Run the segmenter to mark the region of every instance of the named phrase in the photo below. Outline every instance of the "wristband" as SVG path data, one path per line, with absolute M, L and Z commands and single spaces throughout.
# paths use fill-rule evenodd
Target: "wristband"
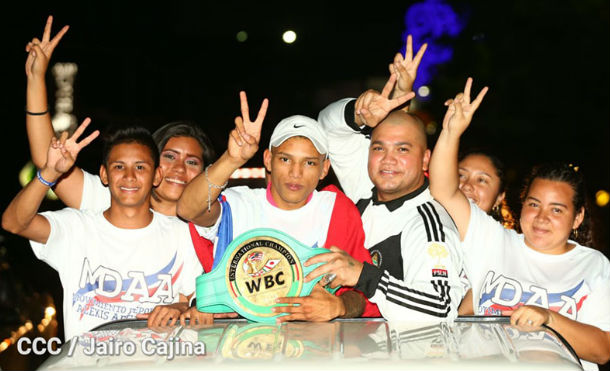
M 25 112 L 26 114 L 34 116 L 39 116 L 44 115 L 48 113 L 48 109 L 44 111 L 40 112 L 34 112 L 28 111 L 26 108 Z
M 310 294 L 314 286 L 323 276 L 318 277 L 309 282 L 304 282 L 304 277 L 323 263 L 316 264 L 305 267 L 303 263 L 310 258 L 318 254 L 331 252 L 327 249 L 307 246 L 281 231 L 268 228 L 258 228 L 244 233 L 233 240 L 223 255 L 218 265 L 210 272 L 196 278 L 197 309 L 202 312 L 235 312 L 252 321 L 259 322 L 274 323 L 276 318 L 288 313 L 274 313 L 273 307 L 287 305 L 275 303 L 278 297 L 291 297 L 306 296 Z M 326 289 L 333 294 L 338 288 Z
M 49 187 L 53 187 L 58 182 L 50 182 L 44 179 L 41 175 L 41 174 L 40 170 L 38 170 L 36 175 L 38 180 L 45 185 Z

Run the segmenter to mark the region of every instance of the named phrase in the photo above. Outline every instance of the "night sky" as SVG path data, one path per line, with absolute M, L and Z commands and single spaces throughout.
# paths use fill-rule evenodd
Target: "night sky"
M 368 88 L 380 89 L 387 76 L 387 64 L 404 44 L 403 35 L 416 27 L 439 31 L 439 17 L 433 13 L 413 24 L 404 26 L 406 10 L 416 2 L 391 2 L 378 7 L 359 7 L 350 2 L 272 3 L 225 1 L 212 3 L 180 2 L 158 6 L 105 2 L 95 5 L 81 3 L 37 6 L 23 2 L 16 11 L 5 12 L 3 49 L 4 81 L 2 112 L 4 119 L 5 178 L 0 206 L 4 208 L 19 187 L 16 174 L 29 158 L 24 125 L 25 85 L 24 46 L 33 36 L 41 36 L 47 14 L 55 15 L 54 32 L 66 23 L 72 27 L 58 47 L 51 62 L 75 62 L 79 68 L 74 87 L 74 113 L 79 121 L 90 116 L 94 127 L 139 123 L 153 130 L 167 122 L 182 119 L 195 120 L 209 133 L 219 154 L 223 151 L 235 116 L 239 114 L 238 91 L 244 89 L 248 94 L 253 115 L 264 97 L 270 98 L 270 108 L 263 129 L 262 147 L 266 146 L 273 126 L 284 117 L 298 113 L 315 117 L 321 108 L 339 98 L 358 95 Z M 608 144 L 609 140 L 608 1 L 511 1 L 500 7 L 487 1 L 445 2 L 427 0 L 427 4 L 449 4 L 463 30 L 457 35 L 442 35 L 436 43 L 454 51 L 451 60 L 435 67 L 428 83 L 431 93 L 427 100 L 418 100 L 418 112 L 428 121 L 440 122 L 445 111 L 442 102 L 462 89 L 466 77 L 474 76 L 476 92 L 485 84 L 491 88 L 462 142 L 464 147 L 483 146 L 494 148 L 509 168 L 509 193 L 515 208 L 522 177 L 534 163 L 549 160 L 566 160 L 579 164 L 587 176 L 592 196 L 598 189 L 609 189 Z M 96 172 L 99 164 L 100 140 L 82 153 L 77 163 L 84 168 Z M 608 207 L 591 209 L 604 225 L 600 239 L 607 249 Z M 290 46 L 281 41 L 281 33 L 289 28 L 297 33 L 297 41 Z M 52 76 L 48 78 L 51 110 L 55 87 Z M 235 35 L 244 29 L 248 34 L 247 42 L 239 43 Z M 260 167 L 262 156 L 258 155 L 248 165 Z M 429 137 L 432 146 L 438 132 Z M 430 48 L 423 61 L 431 56 Z
M 404 20 L 408 7 L 424 1 L 372 2 L 365 7 L 358 2 L 243 2 L 227 0 L 212 2 L 170 2 L 165 4 L 106 1 L 95 4 L 80 2 L 71 5 L 46 2 L 40 6 L 24 1 L 10 5 L 16 9 L 3 11 L 3 72 L 2 97 L 4 173 L 0 205 L 2 211 L 20 188 L 16 174 L 29 159 L 23 109 L 25 105 L 25 44 L 34 36 L 41 37 L 47 14 L 55 15 L 53 34 L 67 23 L 71 28 L 54 53 L 52 62 L 75 62 L 79 69 L 74 88 L 74 113 L 79 121 L 91 116 L 92 126 L 103 130 L 110 125 L 141 124 L 153 130 L 170 121 L 189 119 L 198 122 L 210 136 L 219 154 L 224 150 L 234 117 L 239 114 L 238 91 L 247 91 L 253 116 L 264 97 L 271 99 L 260 148 L 265 148 L 274 125 L 285 116 L 300 114 L 316 117 L 319 110 L 335 100 L 349 96 L 355 97 L 368 88 L 380 89 L 388 76 L 387 65 L 404 44 L 403 33 L 412 32 Z M 450 5 L 462 29 L 460 34 L 440 36 L 438 43 L 453 50 L 451 60 L 436 67 L 428 84 L 431 94 L 428 100 L 418 100 L 419 113 L 427 121 L 441 122 L 444 111 L 443 102 L 461 90 L 468 75 L 474 77 L 476 92 L 485 85 L 491 88 L 462 142 L 464 147 L 483 146 L 494 148 L 509 168 L 509 195 L 513 208 L 518 209 L 516 200 L 524 174 L 535 163 L 550 160 L 565 160 L 580 165 L 588 179 L 591 196 L 599 189 L 610 190 L 609 172 L 609 3 L 605 0 L 528 1 L 520 0 L 503 2 L 477 1 L 435 2 Z M 31 252 L 17 252 L 10 248 L 20 240 L 3 232 L 10 262 L 19 275 L 32 268 Z M 608 254 L 608 207 L 590 209 L 598 221 L 597 247 Z M 100 147 L 99 139 L 81 154 L 77 164 L 90 171 L 98 171 Z M 289 28 L 298 33 L 295 44 L 285 45 L 280 34 Z M 432 16 L 418 20 L 426 30 L 439 20 Z M 49 75 L 49 102 L 53 110 L 55 84 Z M 244 29 L 248 34 L 247 42 L 239 43 L 235 35 Z M 248 165 L 262 166 L 262 149 Z M 42 208 L 55 209 L 63 206 L 58 202 L 46 202 Z M 432 146 L 439 131 L 429 137 Z
M 357 95 L 369 88 L 380 89 L 387 76 L 387 64 L 404 44 L 403 33 L 422 29 L 429 32 L 442 30 L 440 15 L 433 13 L 418 17 L 418 24 L 404 25 L 407 8 L 425 1 L 390 2 L 378 7 L 359 7 L 350 2 L 328 2 L 274 3 L 225 1 L 221 2 L 177 2 L 160 6 L 114 3 L 31 6 L 23 2 L 21 11 L 5 13 L 4 52 L 5 79 L 2 110 L 5 121 L 5 158 L 10 158 L 1 206 L 18 188 L 16 173 L 28 159 L 23 113 L 25 101 L 24 46 L 34 35 L 40 37 L 47 14 L 55 15 L 54 32 L 66 23 L 72 27 L 56 50 L 52 62 L 76 62 L 79 68 L 74 87 L 74 113 L 79 120 L 92 117 L 94 127 L 138 123 L 153 130 L 167 122 L 182 119 L 193 119 L 205 128 L 220 154 L 224 149 L 235 115 L 239 114 L 238 91 L 244 89 L 248 93 L 253 113 L 264 97 L 270 98 L 270 107 L 263 131 L 262 143 L 266 144 L 274 125 L 284 117 L 298 113 L 315 117 L 321 108 L 339 98 Z M 445 2 L 427 0 L 426 4 L 449 4 L 463 30 L 457 35 L 441 35 L 436 44 L 453 49 L 453 58 L 432 70 L 429 99 L 419 102 L 419 113 L 429 121 L 441 122 L 444 112 L 443 101 L 462 89 L 466 77 L 474 76 L 476 90 L 487 84 L 491 89 L 463 140 L 463 147 L 487 146 L 495 149 L 508 165 L 511 197 L 514 204 L 523 176 L 533 163 L 549 160 L 566 160 L 579 164 L 586 173 L 592 194 L 599 189 L 609 189 L 608 143 L 609 139 L 608 1 L 511 1 L 500 7 L 487 1 Z M 97 172 L 100 140 L 80 156 L 79 165 Z M 281 33 L 289 28 L 297 32 L 297 42 L 288 46 L 281 41 Z M 248 33 L 248 41 L 239 44 L 235 37 L 241 29 Z M 54 80 L 48 76 L 50 104 L 54 101 Z M 260 166 L 262 156 L 256 155 L 249 165 Z M 608 207 L 599 212 L 608 226 Z M 423 61 L 433 57 L 430 48 Z M 430 136 L 432 146 L 438 132 Z

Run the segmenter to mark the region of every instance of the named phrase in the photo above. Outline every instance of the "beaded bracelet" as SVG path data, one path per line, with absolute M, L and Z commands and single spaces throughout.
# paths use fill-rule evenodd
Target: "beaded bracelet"
M 208 169 L 213 165 L 211 164 L 206 167 L 204 171 L 205 175 L 205 178 L 208 184 L 208 191 L 207 198 L 208 212 L 210 212 L 211 208 L 211 190 L 212 188 L 219 189 L 224 189 L 228 184 L 228 180 L 222 185 L 218 185 L 214 184 L 209 180 L 208 175 Z

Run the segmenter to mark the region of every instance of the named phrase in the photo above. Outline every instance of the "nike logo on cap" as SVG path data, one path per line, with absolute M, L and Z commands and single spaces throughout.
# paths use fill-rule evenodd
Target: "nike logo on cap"
M 304 125 L 298 125 L 294 124 L 293 127 L 297 129 L 306 126 Z

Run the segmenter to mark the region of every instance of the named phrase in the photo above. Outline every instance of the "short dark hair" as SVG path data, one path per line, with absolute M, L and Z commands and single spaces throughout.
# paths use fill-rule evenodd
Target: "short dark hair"
M 198 125 L 191 121 L 175 121 L 164 125 L 155 131 L 152 136 L 154 141 L 156 144 L 159 152 L 161 152 L 171 137 L 189 137 L 194 138 L 198 142 L 202 149 L 204 165 L 212 164 L 216 159 L 216 154 L 211 141 L 207 135 Z
M 551 162 L 538 165 L 532 168 L 530 174 L 526 180 L 521 195 L 521 202 L 523 203 L 528 194 L 532 184 L 535 179 L 543 179 L 547 180 L 568 183 L 574 192 L 572 202 L 575 212 L 578 213 L 583 208 L 586 210 L 582 224 L 569 236 L 575 241 L 583 245 L 591 246 L 593 240 L 591 229 L 591 219 L 587 211 L 589 203 L 587 196 L 585 179 L 580 168 L 570 163 L 558 162 Z
M 155 143 L 149 130 L 141 126 L 127 126 L 129 127 L 116 128 L 110 129 L 105 136 L 102 154 L 102 161 L 105 166 L 107 166 L 108 157 L 112 149 L 119 144 L 130 143 L 135 143 L 143 145 L 149 148 L 155 169 L 159 166 L 159 152 Z

